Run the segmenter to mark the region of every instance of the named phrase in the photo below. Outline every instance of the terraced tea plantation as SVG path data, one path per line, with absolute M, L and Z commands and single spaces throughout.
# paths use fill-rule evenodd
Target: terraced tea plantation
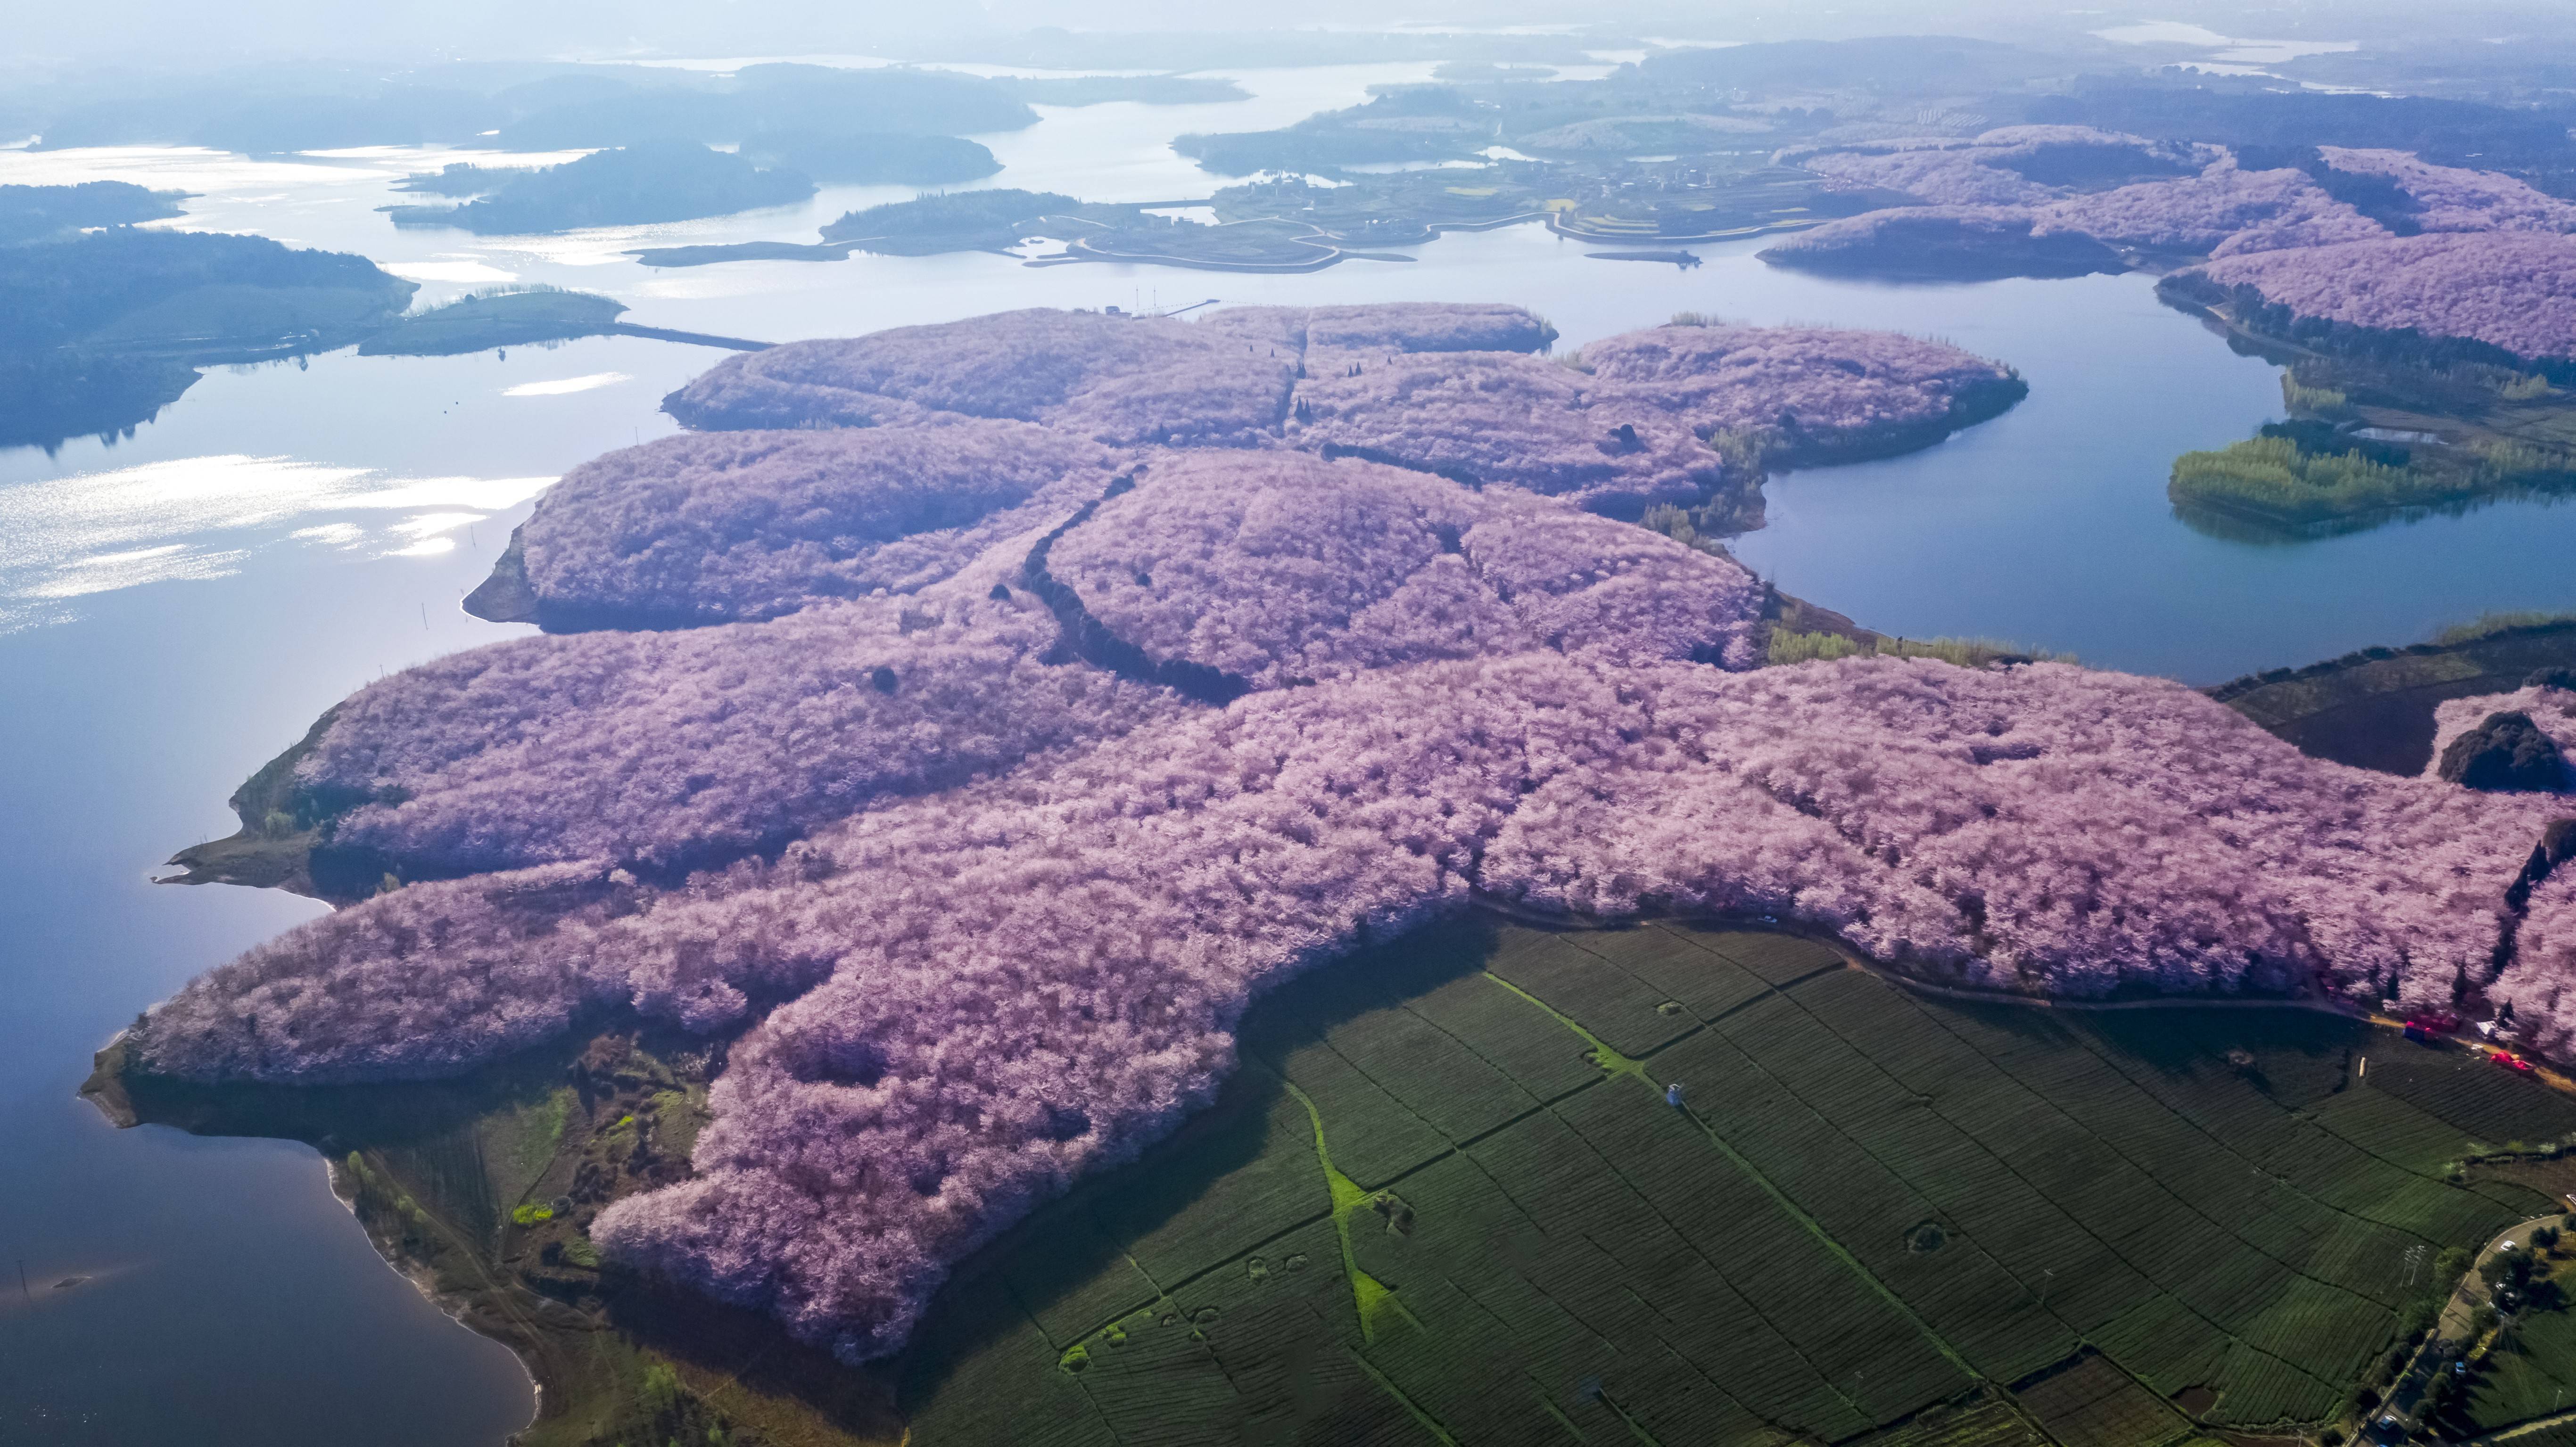
M 2086 1012 L 1940 1003 L 1913 995 L 1793 937 L 1667 925 L 1557 933 L 1482 920 L 1423 932 L 1302 980 L 1258 1004 L 1245 1023 L 1242 1067 L 1217 1107 L 1135 1164 L 1093 1179 L 967 1263 L 904 1358 L 903 1403 L 916 1443 L 1776 1443 L 1796 1439 L 1936 1446 L 2155 1447 L 2193 1431 L 2320 1422 L 2389 1351 L 2408 1312 L 2443 1293 L 2430 1258 L 2553 1207 L 2529 1187 L 2446 1178 L 2469 1144 L 2576 1131 L 2576 1105 L 2538 1085 L 2319 1011 L 2213 1006 Z

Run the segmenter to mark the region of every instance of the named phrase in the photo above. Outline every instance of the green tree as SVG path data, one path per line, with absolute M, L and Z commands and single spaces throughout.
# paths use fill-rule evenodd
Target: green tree
M 656 1363 L 648 1366 L 643 1378 L 642 1399 L 646 1409 L 657 1417 L 672 1410 L 679 1399 L 681 1388 L 676 1372 L 666 1364 Z

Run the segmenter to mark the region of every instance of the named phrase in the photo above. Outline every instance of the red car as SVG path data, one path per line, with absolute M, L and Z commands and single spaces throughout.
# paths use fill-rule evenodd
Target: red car
M 2531 1073 L 2535 1069 L 2531 1062 L 2511 1052 L 2498 1050 L 2490 1058 L 2500 1066 L 2522 1073 Z
M 2456 1014 L 2445 1012 L 2438 1014 L 2410 1018 L 2407 1023 L 2437 1034 L 2446 1034 L 2456 1031 L 2461 1021 Z

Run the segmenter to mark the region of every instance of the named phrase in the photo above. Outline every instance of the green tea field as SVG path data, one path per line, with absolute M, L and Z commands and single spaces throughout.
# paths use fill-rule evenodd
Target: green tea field
M 2576 1103 L 2456 1053 L 2429 1052 L 2357 1021 L 2297 1008 L 2170 1007 L 2089 1012 L 1935 1002 L 1854 968 L 1821 944 L 1669 924 L 1563 933 L 1479 920 L 1423 932 L 1308 976 L 1258 1003 L 1244 1023 L 1241 1067 L 1215 1107 L 1131 1165 L 1096 1176 L 965 1264 L 899 1366 L 914 1443 L 1764 1444 L 1869 1440 L 1873 1447 L 2158 1447 L 2196 1429 L 2284 1427 L 2328 1420 L 2432 1298 L 2432 1256 L 2552 1208 L 2539 1190 L 2450 1175 L 2469 1145 L 2576 1132 Z

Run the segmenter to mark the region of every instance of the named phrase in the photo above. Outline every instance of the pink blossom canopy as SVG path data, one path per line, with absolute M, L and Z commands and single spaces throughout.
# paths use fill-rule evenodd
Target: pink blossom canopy
M 666 409 L 698 429 L 906 426 L 971 417 L 1032 421 L 1110 446 L 1288 448 L 1395 463 L 1476 485 L 1511 484 L 1619 515 L 1702 496 L 1726 466 L 1704 441 L 1714 430 L 1773 426 L 1794 417 L 1801 441 L 1826 448 L 1893 422 L 1927 431 L 1908 446 L 1984 418 L 2020 394 L 2008 369 L 1945 345 L 1855 330 L 1707 328 L 1687 347 L 1657 330 L 1592 345 L 1587 357 L 1644 349 L 1681 363 L 1653 375 L 1589 377 L 1530 354 L 1555 338 L 1553 329 L 1518 307 L 1406 304 L 1389 307 L 1222 309 L 1197 322 L 1033 310 L 842 340 L 797 343 L 729 360 L 665 399 Z M 611 572 L 615 561 L 580 558 L 553 567 Z M 972 482 L 971 455 L 950 495 L 994 485 Z M 976 454 L 986 443 L 961 434 L 958 447 Z M 799 523 L 808 532 L 834 523 L 816 516 Z
M 192 981 L 130 1036 L 142 1068 L 192 1080 L 343 1081 L 450 1075 L 549 1038 L 589 1009 L 620 1007 L 733 1039 L 688 1181 L 614 1204 L 593 1225 L 613 1256 L 777 1318 L 852 1360 L 896 1350 L 953 1264 L 1079 1175 L 1134 1156 L 1214 1096 L 1249 1002 L 1290 975 L 1479 899 L 1603 919 L 1673 911 L 1771 916 L 1941 979 L 2043 994 L 2324 988 L 2433 1005 L 2489 978 L 2549 1013 L 2569 932 L 2563 888 L 2528 889 L 2527 954 L 2499 951 L 2499 921 L 2561 799 L 2382 776 L 2306 758 L 2200 694 L 2170 682 L 2045 663 L 1986 671 L 1884 658 L 1752 670 L 1764 592 L 1735 562 L 1593 514 L 1488 472 L 1521 460 L 1472 448 L 1477 390 L 1635 427 L 1605 458 L 1688 456 L 1702 429 L 1756 426 L 1845 439 L 1945 425 L 2002 370 L 1934 344 L 1848 333 L 1672 327 L 1594 345 L 1581 372 L 1487 346 L 1521 324 L 1490 308 L 1385 315 L 1258 312 L 1192 325 L 1036 314 L 777 352 L 720 367 L 684 394 L 788 429 L 871 414 L 873 432 L 715 435 L 615 456 L 530 524 L 530 570 L 570 595 L 743 620 L 672 631 L 541 635 L 459 654 L 363 689 L 328 718 L 294 780 L 335 852 L 415 881 L 299 927 Z M 1405 469 L 1292 444 L 1309 427 L 1363 427 Z M 1203 383 L 1208 414 L 1134 401 Z M 1529 422 L 1530 448 L 1574 447 L 1579 431 Z
M 2251 286 L 2269 304 L 2287 307 L 2295 316 L 2381 331 L 2470 339 L 2530 361 L 2576 357 L 2576 237 L 2544 232 L 2429 233 L 2229 256 L 2208 262 L 2199 272 L 2222 287 Z

